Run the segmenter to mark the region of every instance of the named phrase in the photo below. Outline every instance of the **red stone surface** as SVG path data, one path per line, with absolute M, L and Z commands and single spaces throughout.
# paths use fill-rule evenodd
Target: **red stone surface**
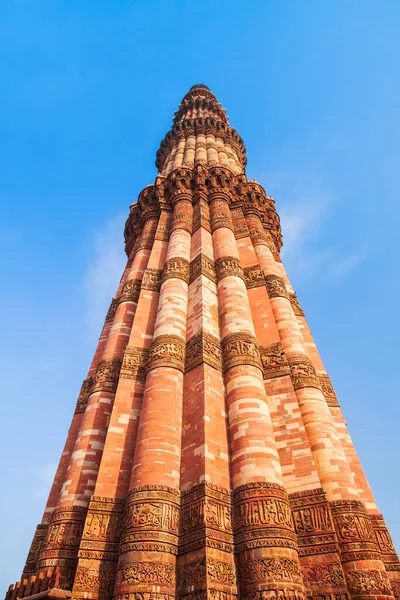
M 303 312 L 279 257 L 282 241 L 276 206 L 260 185 L 245 178 L 245 147 L 212 93 L 203 86 L 194 86 L 183 100 L 157 156 L 158 175 L 154 184 L 145 188 L 131 207 L 124 235 L 129 260 L 109 310 L 90 369 L 79 394 L 77 406 L 41 524 L 36 529 L 21 581 L 7 593 L 7 600 L 35 595 L 110 600 L 206 600 L 303 600 L 306 596 L 318 600 L 334 600 L 400 597 L 400 563 L 357 456 L 332 385 L 317 350 Z

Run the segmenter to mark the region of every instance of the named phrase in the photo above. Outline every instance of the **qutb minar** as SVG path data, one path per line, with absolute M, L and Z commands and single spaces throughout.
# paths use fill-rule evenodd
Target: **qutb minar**
M 283 239 L 274 200 L 245 175 L 246 155 L 242 139 L 229 124 L 225 111 L 206 85 L 194 85 L 185 96 L 157 153 L 155 184 L 146 186 L 131 208 L 125 229 L 127 264 L 107 315 L 91 366 L 82 385 L 69 432 L 41 523 L 37 528 L 20 581 L 7 592 L 7 600 L 30 597 L 105 600 L 303 600 L 400 599 L 400 563 L 383 518 L 378 509 L 350 437 L 335 392 L 318 353 L 303 312 L 279 257 Z

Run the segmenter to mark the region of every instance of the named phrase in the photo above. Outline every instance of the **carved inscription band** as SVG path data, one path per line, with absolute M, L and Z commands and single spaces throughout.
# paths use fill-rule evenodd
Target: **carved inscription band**
M 125 351 L 122 365 L 120 373 L 120 379 L 136 379 L 140 381 L 145 381 L 146 367 L 149 356 L 149 351 L 139 347 L 132 346 L 128 346 Z
M 190 264 L 190 273 L 189 282 L 192 283 L 195 279 L 201 275 L 203 275 L 215 283 L 217 279 L 216 280 L 216 275 L 214 263 L 213 259 L 210 258 L 204 254 L 200 253 L 202 254 L 197 255 Z
M 189 263 L 186 259 L 175 257 L 177 258 L 172 258 L 165 262 L 162 277 L 162 281 L 172 278 L 176 278 L 181 279 L 187 283 L 189 283 Z
M 256 338 L 251 334 L 245 331 L 227 335 L 221 340 L 223 369 L 224 372 L 235 366 L 242 365 L 252 365 L 262 370 L 260 355 Z
M 287 354 L 287 359 L 289 363 L 293 386 L 295 390 L 307 387 L 314 387 L 321 390 L 320 383 L 314 367 L 311 363 L 310 359 L 304 354 L 294 354 Z
M 221 348 L 219 339 L 206 332 L 202 329 L 198 334 L 196 334 L 189 339 L 186 344 L 186 355 L 185 372 L 187 372 L 199 365 L 205 363 L 220 371 L 222 367 Z
M 274 275 L 266 275 L 265 278 L 267 290 L 268 294 L 270 298 L 279 297 L 289 298 L 287 290 L 284 281 L 281 277 Z
M 147 364 L 147 371 L 159 367 L 168 367 L 175 368 L 183 372 L 184 371 L 185 357 L 185 341 L 177 335 L 161 335 L 154 338 L 149 352 L 149 356 Z
M 225 277 L 229 276 L 233 276 L 240 277 L 245 282 L 243 270 L 240 264 L 240 261 L 235 257 L 221 257 L 215 261 L 215 268 L 217 280 L 218 282 Z

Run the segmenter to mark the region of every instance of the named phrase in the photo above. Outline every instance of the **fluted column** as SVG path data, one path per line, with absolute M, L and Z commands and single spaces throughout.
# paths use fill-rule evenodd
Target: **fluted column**
M 190 193 L 177 193 L 172 197 L 173 213 L 170 239 L 164 268 L 154 335 L 149 355 L 146 380 L 130 483 L 130 492 L 127 498 L 115 591 L 115 597 L 120 598 L 129 593 L 162 593 L 164 598 L 173 598 L 175 594 L 175 573 L 179 520 L 179 493 L 183 378 L 186 329 L 192 214 L 192 206 Z
M 364 504 L 359 499 L 355 481 L 335 427 L 333 423 L 317 376 L 308 354 L 306 345 L 295 316 L 285 284 L 271 250 L 266 242 L 266 236 L 259 215 L 253 213 L 245 215 L 259 262 L 265 274 L 267 289 L 283 348 L 289 363 L 292 379 L 302 416 L 323 488 L 329 501 L 338 538 L 342 564 L 345 574 L 347 587 L 353 598 L 365 597 L 374 595 L 391 596 L 392 592 L 386 571 L 382 562 Z M 352 533 L 346 531 L 345 522 L 349 524 Z
M 353 443 L 331 381 L 327 373 L 317 347 L 315 343 L 303 311 L 291 285 L 282 263 L 277 262 L 277 267 L 280 271 L 288 291 L 290 300 L 310 356 L 311 362 L 317 373 L 326 402 L 329 407 L 332 419 L 336 427 L 341 443 L 355 480 L 360 499 L 364 504 L 369 515 L 374 535 L 381 557 L 386 569 L 394 594 L 400 597 L 400 562 L 389 532 L 383 517 L 380 513 Z
M 240 263 L 229 208 L 229 196 L 222 191 L 210 193 L 211 225 L 218 287 L 223 365 L 226 386 L 231 450 L 234 514 L 234 531 L 239 564 L 241 598 L 261 598 L 263 593 L 279 590 L 286 597 L 301 598 L 304 594 L 291 513 L 287 494 L 282 484 L 283 480 L 264 387 L 260 360 L 243 273 Z
M 182 439 L 180 544 L 177 565 L 177 598 L 200 597 L 213 597 L 229 598 L 237 596 L 237 591 L 232 526 L 229 457 L 225 392 L 222 370 L 218 313 L 218 297 L 210 223 L 209 209 L 204 181 L 205 171 L 199 168 L 195 174 L 194 211 L 190 271 L 186 356 L 183 395 L 183 426 Z
M 103 453 L 95 490 L 90 502 L 78 555 L 79 560 L 73 590 L 73 599 L 86 598 L 106 600 L 113 596 L 118 555 L 118 547 L 125 500 L 129 487 L 130 476 L 143 395 L 145 378 L 145 369 L 155 324 L 162 272 L 167 250 L 169 231 L 168 223 L 170 210 L 162 210 L 148 263 L 143 275 L 140 294 L 128 344 L 125 351 Z
M 49 566 L 60 566 L 62 586 L 72 586 L 77 560 L 77 555 L 88 505 L 94 489 L 103 451 L 104 443 L 119 375 L 123 354 L 128 341 L 137 303 L 143 271 L 147 264 L 157 219 L 152 215 L 146 222 L 136 248 L 132 264 L 118 299 L 118 304 L 110 331 L 88 395 L 86 408 L 80 426 L 56 509 L 53 512 L 46 539 L 41 549 L 37 565 L 40 572 L 45 572 Z

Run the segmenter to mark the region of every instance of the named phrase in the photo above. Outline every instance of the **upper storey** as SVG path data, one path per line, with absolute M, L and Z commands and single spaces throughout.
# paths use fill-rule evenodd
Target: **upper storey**
M 229 169 L 235 174 L 244 173 L 247 161 L 245 147 L 242 139 L 229 124 L 226 112 L 209 89 L 201 83 L 192 87 L 184 97 L 174 118 L 172 129 L 168 132 L 163 140 L 157 153 L 156 164 L 160 175 L 166 176 L 174 169 L 183 167 L 193 168 L 197 165 L 210 166 L 222 166 Z

